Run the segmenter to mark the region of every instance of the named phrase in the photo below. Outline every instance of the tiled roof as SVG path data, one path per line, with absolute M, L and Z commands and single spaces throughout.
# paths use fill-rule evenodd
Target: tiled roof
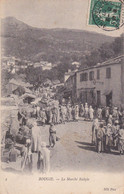
M 113 65 L 118 64 L 120 63 L 123 58 L 124 60 L 124 55 L 120 55 L 122 56 L 119 56 L 115 58 L 113 58 L 101 63 L 98 63 L 97 65 L 85 68 L 81 70 L 77 71 L 77 72 L 81 72 L 87 70 L 101 67 L 109 65 Z

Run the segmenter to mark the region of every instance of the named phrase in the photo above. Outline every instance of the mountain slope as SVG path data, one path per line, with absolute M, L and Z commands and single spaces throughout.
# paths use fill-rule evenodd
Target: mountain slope
M 32 27 L 12 17 L 9 17 L 2 19 L 2 32 L 1 30 L 2 47 L 4 51 L 5 55 L 9 55 L 16 56 L 22 59 L 26 59 L 34 61 L 47 60 L 50 62 L 56 63 L 60 61 L 64 58 L 68 58 L 69 57 L 73 59 L 71 60 L 78 60 L 86 53 L 84 52 L 89 52 L 96 48 L 99 48 L 100 45 L 105 42 L 111 42 L 115 39 L 114 38 L 96 33 L 79 30 L 59 29 L 43 29 Z

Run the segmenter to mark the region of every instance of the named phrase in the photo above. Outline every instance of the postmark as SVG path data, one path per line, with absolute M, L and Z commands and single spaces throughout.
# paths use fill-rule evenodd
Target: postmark
M 111 31 L 119 29 L 123 24 L 124 5 L 122 2 L 122 0 L 121 1 L 103 0 L 91 0 L 90 8 L 89 25 L 95 25 L 102 29 L 107 31 Z
M 124 3 L 124 0 L 118 0 L 123 3 Z

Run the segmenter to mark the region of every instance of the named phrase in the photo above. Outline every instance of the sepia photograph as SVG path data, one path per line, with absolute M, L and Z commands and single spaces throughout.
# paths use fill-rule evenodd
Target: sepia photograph
M 124 0 L 1 0 L 0 4 L 1 28 L 0 43 L 1 55 L 1 132 L 0 139 L 1 143 L 0 176 L 2 186 L 0 190 L 1 194 L 41 193 L 46 194 L 62 193 L 87 194 L 91 193 L 94 194 L 107 192 L 111 193 L 124 194 L 124 84 Z M 40 189 L 41 186 L 45 190 Z

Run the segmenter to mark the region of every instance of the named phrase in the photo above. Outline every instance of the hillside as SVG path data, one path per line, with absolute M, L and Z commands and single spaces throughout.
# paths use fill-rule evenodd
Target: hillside
M 40 61 L 41 59 L 46 60 L 50 62 L 57 63 L 63 59 L 68 60 L 70 57 L 72 61 L 76 60 L 79 61 L 82 56 L 87 52 L 91 52 L 92 50 L 100 47 L 103 43 L 107 42 L 111 43 L 114 39 L 113 37 L 103 35 L 96 33 L 79 30 L 59 29 L 43 29 L 32 27 L 12 17 L 9 17 L 2 19 L 2 23 L 1 21 L 2 27 L 1 35 L 2 43 L 2 48 L 4 51 L 5 55 L 9 55 L 16 56 L 22 59 L 26 59 L 34 61 Z

